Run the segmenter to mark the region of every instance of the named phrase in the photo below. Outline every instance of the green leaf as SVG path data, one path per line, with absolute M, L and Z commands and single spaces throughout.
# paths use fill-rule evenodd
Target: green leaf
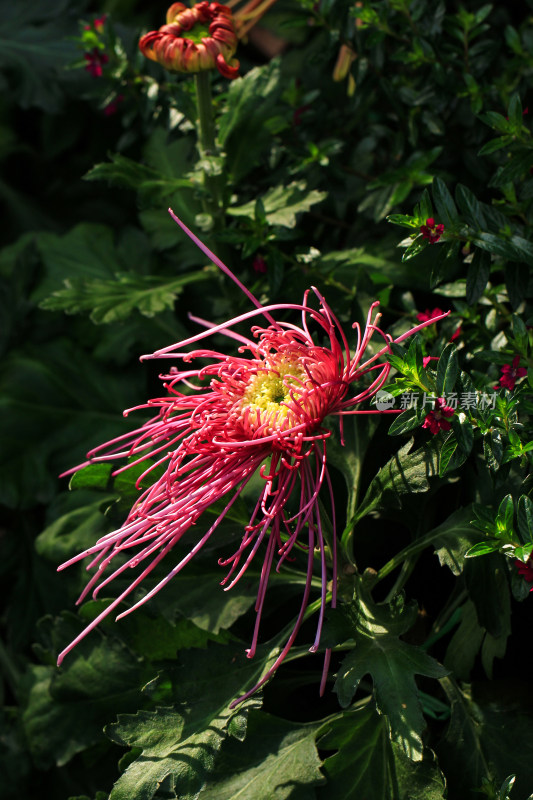
M 459 255 L 460 245 L 459 241 L 444 242 L 439 248 L 437 257 L 434 261 L 431 272 L 429 284 L 432 290 L 442 281 L 446 279 L 456 269 Z M 443 287 L 439 290 L 439 294 L 446 294 Z M 463 292 L 457 296 L 463 296 Z
M 468 418 L 461 421 L 455 415 L 451 420 L 452 430 L 445 438 L 442 448 L 439 475 L 442 476 L 461 466 L 466 460 L 471 452 L 474 440 L 472 425 Z
M 425 412 L 423 407 L 416 406 L 409 409 L 396 416 L 388 431 L 389 435 L 398 435 L 406 433 L 421 425 L 425 417 Z
M 455 197 L 460 210 L 467 224 L 475 229 L 484 228 L 486 223 L 481 203 L 477 199 L 473 193 L 465 186 L 458 184 L 455 191 Z
M 501 547 L 501 542 L 494 540 L 492 541 L 480 542 L 473 546 L 465 553 L 464 558 L 472 558 L 494 552 L 499 551 Z
M 504 133 L 512 133 L 512 123 L 502 115 L 496 112 L 489 111 L 480 115 L 480 119 L 495 130 Z
M 460 575 L 464 568 L 465 553 L 470 546 L 480 538 L 480 534 L 471 526 L 472 512 L 471 507 L 465 507 L 457 510 L 452 514 L 440 525 L 434 529 L 426 536 L 431 538 L 441 565 L 446 565 L 452 572 L 456 576 Z
M 517 132 L 519 132 L 522 126 L 523 119 L 522 118 L 522 106 L 519 94 L 514 92 L 509 102 L 507 110 L 507 116 Z
M 518 518 L 518 528 L 523 542 L 526 543 L 533 541 L 533 502 L 525 495 L 521 495 L 518 501 L 517 520 Z
M 468 304 L 472 305 L 478 301 L 482 295 L 486 287 L 490 274 L 491 259 L 489 253 L 476 249 L 472 260 L 468 267 L 466 281 L 466 299 Z
M 314 740 L 317 730 L 323 723 L 317 722 L 305 724 L 286 721 L 258 711 L 252 711 L 249 716 L 246 739 L 242 742 L 232 738 L 225 741 L 214 771 L 209 780 L 198 796 L 199 800 L 294 800 L 315 800 L 313 787 L 326 782 L 320 770 L 321 761 L 318 756 Z
M 211 565 L 205 564 L 197 568 L 192 564 L 180 574 L 179 580 L 171 582 L 162 594 L 157 594 L 150 602 L 152 609 L 173 623 L 181 615 L 186 617 L 201 629 L 217 634 L 221 631 L 229 629 L 237 619 L 247 612 L 256 601 L 261 572 L 249 566 L 245 578 L 230 591 L 224 592 L 220 586 L 220 582 L 225 573 L 220 567 L 213 566 L 211 557 Z M 300 593 L 306 578 L 297 572 L 282 570 L 280 574 L 273 572 L 268 580 L 273 592 L 279 594 L 282 590 L 289 595 Z
M 393 224 L 396 224 L 410 229 L 414 229 L 418 230 L 420 226 L 420 223 L 417 217 L 401 214 L 392 214 L 387 216 L 387 221 Z
M 285 87 L 281 74 L 280 61 L 275 57 L 267 65 L 249 70 L 241 79 L 231 82 L 227 95 L 227 105 L 219 120 L 218 139 L 227 156 L 227 170 L 233 177 L 236 184 L 255 166 L 260 162 L 264 155 L 272 146 L 272 137 L 289 126 L 290 122 L 287 117 L 287 106 L 279 100 Z M 257 97 L 261 97 L 261 104 L 257 103 Z
M 478 152 L 478 156 L 488 155 L 510 145 L 513 141 L 513 137 L 510 135 L 506 135 L 504 136 L 498 137 L 487 142 Z
M 115 246 L 113 230 L 107 225 L 88 223 L 81 223 L 63 236 L 47 233 L 40 234 L 36 242 L 46 270 L 46 275 L 33 299 L 38 302 L 60 286 L 66 280 L 72 279 L 99 280 L 113 280 L 117 271 L 140 264 L 140 272 L 144 271 L 145 254 L 139 246 L 137 256 L 129 265 L 123 264 Z
M 405 358 L 407 365 L 413 376 L 418 379 L 422 375 L 423 369 L 423 354 L 420 336 L 417 335 L 411 339 Z
M 474 603 L 470 599 L 460 608 L 461 618 L 460 625 L 454 633 L 447 648 L 443 664 L 453 673 L 454 677 L 463 680 L 468 680 L 486 634 L 485 630 L 479 625 Z
M 141 749 L 141 753 L 127 768 L 113 787 L 109 800 L 151 800 L 164 782 L 184 800 L 196 800 L 213 772 L 223 742 L 230 734 L 244 740 L 248 710 L 258 706 L 260 700 L 252 698 L 232 710 L 229 706 L 249 684 L 257 679 L 263 665 L 261 661 L 245 659 L 240 643 L 225 646 L 215 645 L 205 650 L 187 650 L 180 655 L 180 666 L 171 672 L 173 706 L 151 711 L 141 711 L 134 715 L 120 715 L 117 723 L 107 726 L 106 733 L 117 744 Z
M 220 581 L 223 576 L 220 569 L 204 567 L 198 570 L 192 565 L 179 576 L 179 581 L 170 582 L 163 596 L 158 594 L 151 600 L 151 607 L 171 622 L 175 621 L 181 613 L 199 627 L 217 634 L 222 630 L 226 630 L 253 605 L 257 596 L 257 583 L 250 579 L 251 572 L 246 582 L 242 582 L 230 592 L 223 592 L 220 586 Z
M 411 244 L 407 247 L 402 256 L 402 262 L 405 262 L 420 254 L 429 244 L 429 242 L 421 236 L 417 236 Z
M 349 526 L 350 528 L 359 520 L 375 509 L 393 503 L 397 506 L 401 505 L 400 496 L 405 493 L 415 493 L 428 491 L 429 485 L 428 479 L 438 473 L 438 453 L 436 448 L 432 443 L 409 454 L 411 442 L 407 442 L 378 473 L 372 481 Z
M 530 170 L 533 164 L 533 151 L 529 148 L 523 148 L 514 152 L 502 168 L 501 166 L 490 181 L 488 186 L 495 187 L 505 187 L 507 184 L 521 181 L 530 177 Z
M 104 491 L 109 491 L 112 481 L 111 477 L 112 467 L 110 463 L 94 463 L 86 466 L 73 474 L 68 487 L 72 490 L 94 489 Z
M 459 367 L 457 355 L 457 347 L 452 343 L 448 343 L 444 349 L 439 359 L 437 370 L 436 387 L 436 392 L 439 397 L 450 394 L 453 391 L 459 371 Z
M 416 208 L 420 218 L 425 222 L 427 218 L 432 216 L 433 214 L 430 195 L 428 190 L 424 189 L 422 193 L 420 201 Z
M 379 415 L 370 415 L 364 427 L 359 425 L 355 415 L 345 417 L 344 424 L 344 434 L 346 441 L 351 442 L 349 447 L 342 446 L 333 436 L 328 443 L 328 460 L 344 477 L 348 494 L 348 498 L 346 506 L 346 515 L 349 519 L 354 513 L 357 501 L 357 495 L 364 465 L 364 457 L 379 424 Z
M 307 190 L 305 181 L 294 181 L 287 186 L 279 185 L 269 190 L 261 199 L 268 224 L 272 226 L 277 225 L 288 228 L 295 228 L 297 221 L 297 214 L 307 211 L 314 205 L 324 199 L 327 193 L 316 190 Z M 255 219 L 257 199 L 243 205 L 227 209 L 227 213 L 232 216 Z
M 445 227 L 453 226 L 458 218 L 458 213 L 452 197 L 446 185 L 439 177 L 434 179 L 432 187 L 432 194 L 437 216 L 437 222 L 444 223 Z
M 69 314 L 89 312 L 91 320 L 96 324 L 106 324 L 124 320 L 136 310 L 146 317 L 151 317 L 167 309 L 173 310 L 176 299 L 186 285 L 206 280 L 209 276 L 205 272 L 195 271 L 171 280 L 162 277 L 117 272 L 113 280 L 91 280 L 71 278 L 64 281 L 65 288 L 55 291 L 39 304 L 42 309 L 54 311 L 61 310 Z
M 164 174 L 149 166 L 137 162 L 118 153 L 111 154 L 111 161 L 97 164 L 91 168 L 84 178 L 89 181 L 102 180 L 106 181 L 111 185 L 116 185 L 133 189 L 137 191 L 145 197 L 155 195 L 158 201 L 173 194 L 178 189 L 191 189 L 191 182 L 190 178 L 179 178 L 172 174 Z
M 476 520 L 474 524 L 476 527 L 485 532 L 493 535 L 495 531 L 495 515 L 492 509 L 477 503 L 473 503 L 472 508 Z
M 524 713 L 512 698 L 514 689 L 498 684 L 488 685 L 484 682 L 486 689 L 475 703 L 470 690 L 466 685 L 462 690 L 451 680 L 446 678 L 441 682 L 451 704 L 451 718 L 445 735 L 436 749 L 441 767 L 447 776 L 449 797 L 468 797 L 473 790 L 478 790 L 484 779 L 500 784 L 510 772 L 517 775 L 516 789 L 518 797 L 525 796 L 533 784 L 533 743 L 531 735 L 531 715 Z
M 122 410 L 131 405 L 133 386 L 126 370 L 106 370 L 87 358 L 87 353 L 71 341 L 58 339 L 52 343 L 39 345 L 36 350 L 23 353 L 13 351 L 9 357 L 4 359 L 0 373 L 0 412 L 11 424 L 4 429 L 0 452 L 0 493 L 3 502 L 9 505 L 35 503 L 37 498 L 42 502 L 49 498 L 57 483 L 56 475 L 78 462 L 90 447 L 131 427 L 121 422 Z
M 531 542 L 526 545 L 516 547 L 513 554 L 515 558 L 519 559 L 525 563 L 528 561 L 533 551 L 533 542 Z
M 492 469 L 496 471 L 499 467 L 502 461 L 503 453 L 503 448 L 502 437 L 500 431 L 493 429 L 484 434 L 483 441 L 484 455 L 488 465 Z
M 506 557 L 497 553 L 490 553 L 481 558 L 469 559 L 465 565 L 464 577 L 468 593 L 475 605 L 479 624 L 495 638 L 502 638 L 506 640 L 511 631 L 510 617 L 511 613 L 509 583 L 509 576 Z
M 527 358 L 527 353 L 529 341 L 528 331 L 524 322 L 520 316 L 513 314 L 512 317 L 512 333 L 519 351 Z
M 399 746 L 390 741 L 387 720 L 375 710 L 374 703 L 367 703 L 361 707 L 348 710 L 327 722 L 319 732 L 318 746 L 325 751 L 338 751 L 324 760 L 323 770 L 327 778 L 327 784 L 317 790 L 318 800 L 337 798 L 344 800 L 388 800 L 395 795 L 403 800 L 443 800 L 445 793 L 445 781 L 438 768 L 434 755 L 430 750 L 426 750 L 422 761 L 414 763 L 407 758 Z
M 141 668 L 137 660 L 124 645 L 116 640 L 103 636 L 101 632 L 93 632 L 90 638 L 82 641 L 66 660 L 63 667 L 30 665 L 22 683 L 24 697 L 22 723 L 31 754 L 39 768 L 46 769 L 55 764 L 60 766 L 66 763 L 76 754 L 97 743 L 103 743 L 102 726 L 117 713 L 137 709 L 141 699 L 141 688 L 144 682 Z M 55 653 L 80 632 L 79 620 L 73 615 L 65 613 L 62 618 L 53 621 L 48 616 L 41 624 L 41 633 L 48 639 L 49 657 L 53 663 Z
M 469 235 L 470 241 L 478 247 L 492 254 L 507 260 L 523 262 L 529 266 L 533 266 L 533 245 L 527 240 L 516 235 L 506 238 L 494 234 L 481 231 L 470 230 Z
M 514 512 L 514 504 L 512 495 L 508 494 L 502 500 L 499 506 L 496 518 L 496 525 L 498 530 L 501 531 L 511 532 L 513 528 Z
M 42 533 L 36 538 L 35 547 L 37 553 L 55 563 L 56 565 L 91 546 L 102 536 L 109 531 L 109 523 L 101 510 L 103 504 L 108 504 L 115 498 L 111 496 L 107 498 L 101 498 L 96 502 L 86 505 L 64 514 L 44 529 Z
M 517 30 L 513 27 L 511 25 L 507 25 L 504 32 L 506 44 L 513 50 L 513 52 L 519 55 L 523 52 L 520 36 Z
M 348 616 L 351 626 L 351 636 L 355 641 L 355 647 L 342 661 L 338 671 L 334 689 L 342 707 L 348 706 L 363 677 L 369 673 L 372 677 L 376 702 L 379 711 L 387 716 L 391 729 L 391 737 L 412 761 L 421 761 L 423 751 L 421 734 L 425 726 L 414 678 L 415 673 L 438 678 L 447 674 L 445 669 L 422 650 L 404 642 L 398 638 L 412 627 L 418 611 L 414 606 L 403 607 L 403 601 L 399 596 L 391 605 L 377 604 L 361 592 L 350 607 L 341 607 L 342 612 Z
M 0 50 L 0 66 L 8 68 L 12 84 L 11 95 L 22 108 L 36 106 L 52 114 L 61 110 L 63 98 L 61 84 L 66 78 L 64 70 L 78 55 L 73 39 L 78 29 L 78 9 L 68 0 L 53 0 L 45 4 L 36 5 L 30 0 L 20 0 L 15 5 L 3 5 L 0 32 L 2 43 Z
M 530 271 L 525 264 L 515 263 L 510 263 L 505 265 L 504 276 L 505 274 L 505 281 L 510 303 L 515 312 L 526 297 L 528 291 L 529 275 Z M 528 264 L 533 264 L 533 260 L 529 260 L 529 255 L 527 259 L 523 259 Z M 533 255 L 533 247 L 532 249 L 532 257 Z

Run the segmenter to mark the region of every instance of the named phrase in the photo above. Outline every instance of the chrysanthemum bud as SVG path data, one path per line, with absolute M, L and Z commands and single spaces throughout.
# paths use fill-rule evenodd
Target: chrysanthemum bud
M 146 57 L 159 63 L 169 70 L 180 72 L 195 73 L 216 68 L 225 77 L 231 79 L 238 77 L 239 62 L 232 59 L 237 47 L 238 42 L 231 10 L 227 6 L 205 0 L 190 8 L 180 2 L 172 4 L 167 12 L 167 23 L 158 30 L 147 33 L 140 39 L 139 48 Z

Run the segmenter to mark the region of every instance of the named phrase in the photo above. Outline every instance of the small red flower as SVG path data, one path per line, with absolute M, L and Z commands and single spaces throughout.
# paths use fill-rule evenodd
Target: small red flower
M 517 379 L 526 375 L 527 375 L 527 369 L 519 366 L 520 360 L 520 356 L 518 355 L 513 358 L 512 364 L 506 364 L 501 368 L 502 376 L 501 374 L 499 385 L 497 384 L 494 389 L 506 388 L 511 391 L 514 389 Z
M 179 2 L 172 4 L 167 11 L 167 24 L 155 31 L 149 32 L 140 38 L 139 47 L 144 56 L 159 63 L 168 70 L 195 73 L 216 68 L 226 78 L 233 79 L 238 77 L 239 62 L 232 61 L 238 42 L 231 10 L 227 6 L 204 0 L 190 8 Z
M 85 25 L 84 28 L 86 30 L 90 30 L 94 29 L 98 33 L 102 33 L 104 29 L 107 16 L 108 15 L 104 14 L 100 17 L 95 19 L 92 24 Z
M 432 310 L 428 308 L 424 311 L 418 313 L 416 317 L 419 322 L 424 322 L 429 321 L 434 318 L 441 316 L 446 312 L 437 307 Z
M 444 231 L 444 224 L 440 223 L 436 225 L 434 218 L 427 218 L 425 225 L 420 226 L 420 231 L 422 234 L 423 238 L 428 240 L 430 244 L 436 243 L 440 238 Z
M 432 360 L 439 360 L 439 357 L 433 356 L 427 356 L 423 357 L 423 367 L 426 368 Z M 421 320 L 419 321 L 423 321 L 425 320 Z
M 87 63 L 85 69 L 94 77 L 102 77 L 103 71 L 103 65 L 107 64 L 109 59 L 106 54 L 95 47 L 92 51 L 85 53 L 84 57 Z
M 103 108 L 103 112 L 105 116 L 110 116 L 115 115 L 118 109 L 118 105 L 124 100 L 124 95 L 119 94 L 112 100 Z
M 450 338 L 449 342 L 453 342 L 462 335 L 462 328 L 461 323 L 456 329 Z
M 429 428 L 432 434 L 437 434 L 440 430 L 447 431 L 451 430 L 451 424 L 448 420 L 453 416 L 455 412 L 453 408 L 449 407 L 444 404 L 444 398 L 438 398 L 435 402 L 435 406 L 433 410 L 426 415 L 422 428 Z
M 533 565 L 531 558 L 525 563 L 518 559 L 515 560 L 515 565 L 517 569 L 518 574 L 523 577 L 524 580 L 529 583 L 533 583 Z
M 267 263 L 263 257 L 257 254 L 253 261 L 253 269 L 256 274 L 266 274 L 268 268 Z

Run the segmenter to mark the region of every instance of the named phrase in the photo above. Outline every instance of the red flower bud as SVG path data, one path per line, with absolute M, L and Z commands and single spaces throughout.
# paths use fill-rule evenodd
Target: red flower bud
M 190 9 L 180 2 L 172 4 L 167 12 L 167 24 L 162 26 L 159 30 L 148 33 L 140 39 L 139 47 L 143 55 L 172 71 L 196 73 L 216 68 L 225 77 L 231 79 L 238 77 L 239 62 L 231 60 L 236 50 L 238 42 L 231 10 L 227 6 L 204 0 Z

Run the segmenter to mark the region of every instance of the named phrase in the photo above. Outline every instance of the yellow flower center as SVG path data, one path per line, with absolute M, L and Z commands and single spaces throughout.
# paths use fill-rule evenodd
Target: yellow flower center
M 267 425 L 270 430 L 281 429 L 286 430 L 300 423 L 293 399 L 295 395 L 299 394 L 307 377 L 305 373 L 299 364 L 282 358 L 269 369 L 269 365 L 265 365 L 265 371 L 259 371 L 251 378 L 242 398 L 241 409 L 250 427 L 254 430 L 263 425 Z

